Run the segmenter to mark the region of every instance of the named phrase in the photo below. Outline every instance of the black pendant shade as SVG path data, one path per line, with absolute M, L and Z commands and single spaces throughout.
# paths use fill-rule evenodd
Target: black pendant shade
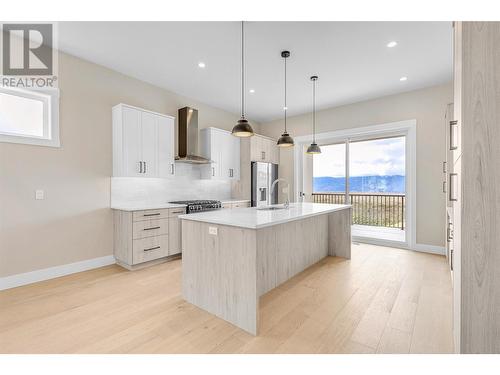
M 278 140 L 277 143 L 278 146 L 283 147 L 290 147 L 294 146 L 294 141 L 292 137 L 285 131 Z
M 244 66 L 244 23 L 242 20 L 241 25 L 241 45 L 242 49 L 241 54 L 241 72 L 242 86 L 241 107 L 241 118 L 233 128 L 232 131 L 232 135 L 239 137 L 249 137 L 254 135 L 254 132 L 251 126 L 245 117 L 245 82 L 244 77 L 245 73 Z
M 284 131 L 280 138 L 278 139 L 277 144 L 280 147 L 290 147 L 294 146 L 294 141 L 287 131 L 287 88 L 287 79 L 286 60 L 290 55 L 290 51 L 282 51 L 281 56 L 284 60 L 285 83 L 284 88 L 284 111 L 285 115 L 284 120 Z
M 306 153 L 311 154 L 321 154 L 321 150 L 319 146 L 315 143 L 311 143 L 306 152 Z
M 321 150 L 317 143 L 316 144 L 315 135 L 315 99 L 316 89 L 315 91 L 316 85 L 316 81 L 318 80 L 318 76 L 311 76 L 310 79 L 313 83 L 313 140 L 306 152 L 308 154 L 321 154 Z
M 233 128 L 231 133 L 235 136 L 240 137 L 249 137 L 254 135 L 253 129 L 252 128 L 249 123 L 245 118 L 241 118 Z

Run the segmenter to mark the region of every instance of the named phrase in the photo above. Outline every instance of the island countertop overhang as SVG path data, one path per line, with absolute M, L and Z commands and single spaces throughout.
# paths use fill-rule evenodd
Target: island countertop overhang
M 224 225 L 249 229 L 258 229 L 315 216 L 322 215 L 341 210 L 350 209 L 352 205 L 338 204 L 304 203 L 291 203 L 289 208 L 277 210 L 260 210 L 254 207 L 248 208 L 231 209 L 211 211 L 199 213 L 182 215 L 178 217 L 183 220 L 188 220 L 220 225 Z

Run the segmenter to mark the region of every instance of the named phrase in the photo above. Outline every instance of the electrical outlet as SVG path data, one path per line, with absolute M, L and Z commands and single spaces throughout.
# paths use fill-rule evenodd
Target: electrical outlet
M 217 236 L 218 234 L 218 228 L 216 227 L 211 227 L 210 225 L 209 230 L 209 234 Z
M 44 200 L 44 190 L 35 190 L 35 200 Z

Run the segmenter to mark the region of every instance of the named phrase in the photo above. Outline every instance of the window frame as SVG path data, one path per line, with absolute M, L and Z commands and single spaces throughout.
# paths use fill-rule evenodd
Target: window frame
M 7 87 L 0 87 L 0 93 L 11 95 L 19 97 L 41 101 L 43 105 L 43 136 L 26 135 L 13 133 L 4 132 L 0 130 L 0 142 L 23 144 L 52 147 L 60 147 L 59 120 L 59 89 L 45 89 L 29 90 Z

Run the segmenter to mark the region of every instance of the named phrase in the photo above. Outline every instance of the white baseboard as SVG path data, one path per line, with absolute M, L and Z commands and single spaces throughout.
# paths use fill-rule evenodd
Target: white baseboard
M 82 261 L 64 265 L 47 268 L 30 272 L 0 278 L 0 290 L 3 290 L 33 283 L 63 276 L 109 265 L 116 263 L 114 256 L 110 255 L 111 256 L 106 256 Z
M 432 245 L 422 244 L 415 244 L 412 250 L 434 254 L 442 255 L 446 255 L 446 251 L 445 247 Z

